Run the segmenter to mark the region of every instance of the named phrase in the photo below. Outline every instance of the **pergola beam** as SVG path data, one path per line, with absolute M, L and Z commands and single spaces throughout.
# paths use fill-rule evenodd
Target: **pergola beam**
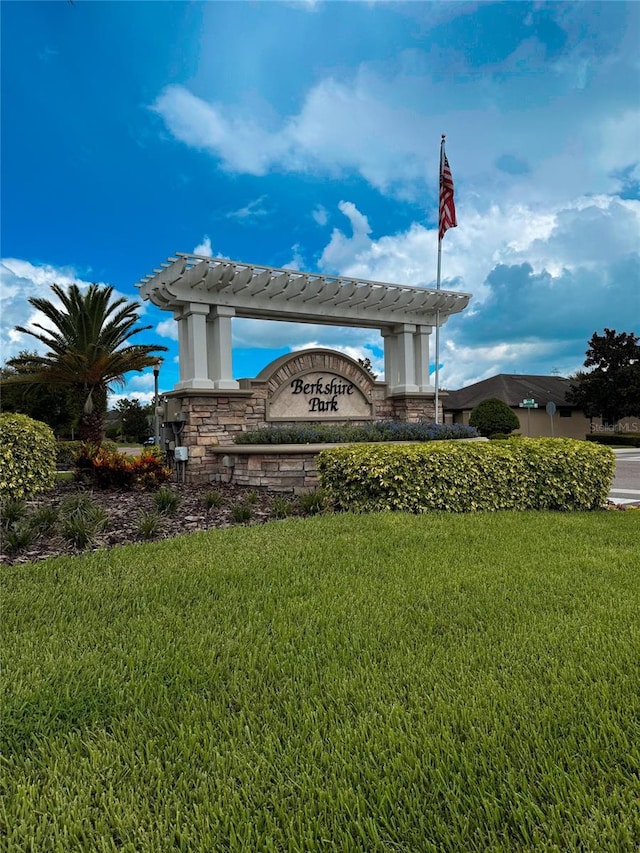
M 425 355 L 428 361 L 428 336 L 437 321 L 440 326 L 453 314 L 465 310 L 471 294 L 267 267 L 252 265 L 225 259 L 177 253 L 138 283 L 141 296 L 163 309 L 173 311 L 182 331 L 180 336 L 181 386 L 187 388 L 235 388 L 238 384 L 231 378 L 231 318 L 236 317 L 371 328 L 377 328 L 384 334 L 385 364 L 391 375 L 387 379 L 391 392 L 425 391 L 429 388 L 428 365 L 422 365 Z M 202 338 L 206 317 L 208 332 L 204 344 Z M 206 353 L 208 375 L 203 375 Z

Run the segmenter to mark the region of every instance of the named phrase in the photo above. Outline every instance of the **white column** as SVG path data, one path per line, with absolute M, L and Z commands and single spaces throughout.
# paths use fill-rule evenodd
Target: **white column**
M 435 390 L 434 386 L 430 384 L 429 361 L 429 337 L 432 331 L 432 326 L 421 325 L 417 327 L 414 337 L 415 369 L 415 380 L 418 387 L 421 392 L 429 392 L 433 393 Z
M 412 394 L 419 390 L 415 378 L 415 354 L 413 340 L 416 328 L 412 323 L 402 323 L 392 328 L 396 338 L 396 347 L 398 359 L 398 382 L 390 391 L 395 394 L 405 393 Z
M 179 369 L 179 381 L 178 386 L 189 377 L 193 375 L 193 366 L 190 362 L 188 336 L 187 324 L 182 314 L 182 308 L 173 312 L 174 319 L 176 320 L 178 328 Z
M 416 382 L 416 358 L 414 342 L 416 327 L 411 323 L 401 323 L 391 328 L 382 329 L 382 336 L 384 340 L 384 371 L 385 379 L 390 394 L 414 394 L 420 390 Z
M 207 324 L 208 366 L 209 376 L 213 382 L 214 387 L 218 389 L 239 389 L 239 383 L 233 379 L 232 364 L 232 332 L 231 321 L 235 314 L 235 309 L 224 306 L 212 306 Z
M 209 305 L 199 303 L 189 302 L 183 306 L 180 325 L 186 324 L 186 334 L 182 333 L 186 339 L 186 356 L 183 366 L 182 346 L 180 351 L 181 371 L 181 379 L 176 387 L 182 389 L 213 389 L 214 385 L 208 376 L 206 321 L 209 311 Z
M 380 330 L 384 343 L 384 368 L 385 382 L 389 390 L 399 382 L 399 372 L 397 368 L 397 340 L 391 329 L 386 327 Z

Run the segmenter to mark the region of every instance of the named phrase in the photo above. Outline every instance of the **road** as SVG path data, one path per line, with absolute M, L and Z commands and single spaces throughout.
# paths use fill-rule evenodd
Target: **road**
M 640 503 L 640 448 L 626 448 L 624 449 L 615 449 L 616 459 L 616 471 L 612 488 L 609 495 L 610 500 L 620 504 L 631 503 Z

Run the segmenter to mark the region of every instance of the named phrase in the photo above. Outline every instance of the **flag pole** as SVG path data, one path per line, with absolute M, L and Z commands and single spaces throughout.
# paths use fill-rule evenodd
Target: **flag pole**
M 441 140 L 439 170 L 439 177 L 438 196 L 439 204 L 438 227 L 437 273 L 436 282 L 436 290 L 439 291 L 441 287 L 441 256 L 442 244 L 440 222 L 441 217 L 440 204 L 442 189 L 443 163 L 445 139 L 445 134 L 441 134 Z M 439 365 L 440 333 L 439 308 L 436 308 L 435 358 L 435 423 L 439 424 Z

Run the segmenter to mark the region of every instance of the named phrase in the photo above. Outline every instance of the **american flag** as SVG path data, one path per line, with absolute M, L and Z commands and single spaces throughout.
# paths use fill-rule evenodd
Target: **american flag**
M 444 143 L 441 149 L 439 210 L 439 240 L 442 240 L 446 231 L 450 228 L 457 227 L 456 213 L 454 199 L 454 189 L 453 180 L 448 160 L 444 151 Z

